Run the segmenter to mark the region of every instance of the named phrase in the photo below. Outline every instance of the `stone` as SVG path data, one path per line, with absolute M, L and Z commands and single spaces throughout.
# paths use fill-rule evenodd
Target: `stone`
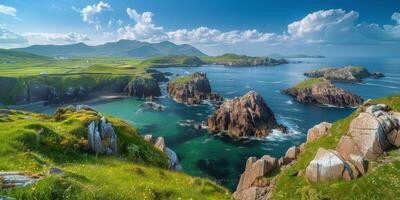
M 87 135 L 89 148 L 98 154 L 116 154 L 117 152 L 117 136 L 112 126 L 112 124 L 107 122 L 104 116 L 100 118 L 99 122 L 94 121 L 90 122 L 87 128 L 88 133 Z
M 158 137 L 155 142 L 154 145 L 154 147 L 158 149 L 166 155 L 167 155 L 168 159 L 168 168 L 171 169 L 179 171 L 182 170 L 182 166 L 179 163 L 177 154 L 171 149 L 166 146 L 165 141 L 163 137 Z
M 356 118 L 351 121 L 347 135 L 343 136 L 340 140 L 338 145 L 336 149 L 345 160 L 350 160 L 350 154 L 361 156 L 364 159 L 372 159 L 377 157 L 383 154 L 384 150 L 386 150 L 390 145 L 386 136 L 391 134 L 391 139 L 395 139 L 396 134 L 392 135 L 391 132 L 396 126 L 396 122 L 391 115 L 384 111 L 384 106 L 371 105 L 367 108 L 365 112 L 360 113 Z
M 300 152 L 300 150 L 298 146 L 292 146 L 294 147 L 290 147 L 287 151 L 285 155 L 285 157 L 286 157 L 292 160 L 296 159 L 298 155 Z
M 241 97 L 237 97 L 231 100 L 227 101 L 220 105 L 208 119 L 208 130 L 212 133 L 218 133 L 222 132 L 230 136 L 239 137 L 245 137 L 249 136 L 258 137 L 263 137 L 268 135 L 272 129 L 276 128 L 279 126 L 272 111 L 268 106 L 260 95 L 253 91 L 251 91 Z
M 156 148 L 163 152 L 165 151 L 165 142 L 163 137 L 158 137 L 156 140 L 155 144 L 154 145 Z
M 351 154 L 350 156 L 350 160 L 349 160 L 351 163 L 355 168 L 361 175 L 365 175 L 368 169 L 368 165 L 367 161 L 362 158 L 362 157 L 355 155 Z M 355 172 L 355 170 L 352 171 Z
M 147 142 L 152 143 L 153 141 L 153 135 L 149 134 L 148 134 L 144 136 L 144 140 Z
M 388 142 L 393 145 L 397 147 L 400 147 L 400 129 L 393 129 L 387 136 Z
M 310 129 L 308 130 L 306 143 L 309 143 L 320 137 L 325 135 L 329 133 L 330 127 L 331 129 L 332 124 L 327 122 L 323 122 L 321 123 L 316 125 Z
M 0 189 L 4 189 L 20 187 L 24 187 L 28 185 L 32 184 L 40 180 L 41 176 L 39 175 L 33 175 L 28 173 L 16 172 L 0 172 L 0 184 L 1 188 Z
M 361 79 L 369 77 L 379 78 L 384 76 L 383 74 L 379 72 L 371 73 L 365 68 L 363 67 L 347 66 L 340 68 L 325 68 L 309 71 L 304 73 L 305 76 L 314 78 L 323 77 L 330 80 L 338 81 L 353 82 L 357 82 L 361 81 Z
M 303 143 L 299 146 L 300 152 L 304 152 L 305 148 L 305 143 Z
M 339 157 L 337 152 L 333 150 L 327 150 L 323 148 L 319 148 L 313 160 L 309 164 L 306 169 L 305 175 L 306 179 L 312 182 L 327 181 L 341 179 L 343 178 L 343 175 L 347 178 L 351 177 L 351 170 L 343 160 Z
M 62 169 L 54 167 L 51 167 L 49 170 L 49 174 L 61 174 L 65 172 L 62 170 Z

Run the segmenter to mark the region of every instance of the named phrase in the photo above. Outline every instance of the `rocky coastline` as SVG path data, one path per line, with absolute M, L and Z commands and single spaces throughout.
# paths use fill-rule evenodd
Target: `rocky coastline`
M 310 78 L 318 78 L 322 77 L 326 79 L 335 81 L 354 82 L 359 82 L 363 79 L 369 77 L 377 78 L 384 77 L 383 73 L 377 72 L 372 72 L 374 73 L 369 72 L 366 68 L 362 67 L 350 66 L 344 66 L 346 67 L 338 68 L 325 68 L 314 70 L 309 71 L 304 73 L 304 75 Z

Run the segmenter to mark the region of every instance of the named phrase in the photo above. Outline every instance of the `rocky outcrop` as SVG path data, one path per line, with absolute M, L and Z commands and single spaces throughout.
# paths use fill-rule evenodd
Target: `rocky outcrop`
M 156 111 L 161 111 L 163 110 L 163 106 L 162 105 L 152 101 L 148 101 L 140 105 L 141 109 L 142 108 L 148 109 Z
M 311 161 L 306 170 L 306 178 L 312 182 L 334 180 L 339 179 L 350 180 L 363 175 L 368 171 L 368 160 L 374 159 L 380 156 L 384 155 L 385 150 L 389 148 L 391 145 L 398 146 L 398 135 L 400 127 L 399 113 L 393 112 L 384 104 L 378 104 L 360 108 L 361 113 L 351 121 L 348 132 L 340 140 L 335 150 L 327 150 L 320 148 L 317 153 L 314 159 Z
M 273 66 L 282 64 L 286 64 L 289 62 L 288 61 L 282 58 L 280 59 L 276 59 L 268 57 L 253 57 L 244 55 L 228 54 L 224 54 L 224 55 L 208 58 L 211 60 L 207 63 L 211 63 L 219 65 L 230 66 Z
M 156 79 L 150 78 L 137 77 L 137 78 L 129 82 L 127 86 L 125 87 L 124 91 L 130 96 L 140 97 L 159 96 L 161 95 L 161 91 Z
M 199 73 L 197 72 L 193 74 L 188 76 L 181 76 L 174 80 L 168 82 L 167 89 L 168 94 L 178 103 L 185 103 L 189 105 L 196 104 L 200 104 L 202 100 L 221 101 L 223 100 L 220 95 L 211 93 L 211 87 L 208 79 L 206 73 Z
M 276 168 L 278 165 L 277 159 L 266 155 L 261 158 L 258 161 L 255 157 L 251 157 L 247 159 L 245 170 L 241 176 L 236 190 L 233 195 L 236 200 L 252 200 L 265 199 L 268 193 L 272 189 L 272 185 L 269 180 L 268 180 L 263 177 Z
M 105 118 L 106 117 L 102 117 L 99 121 L 100 122 L 94 121 L 90 122 L 87 128 L 88 132 L 87 136 L 88 140 L 88 145 L 92 151 L 93 151 L 97 154 L 108 154 L 108 155 L 117 153 L 117 136 L 115 133 L 111 123 L 108 123 Z
M 43 176 L 40 174 L 36 174 L 17 172 L 0 172 L 0 189 L 10 189 L 18 187 L 23 187 L 34 183 L 38 181 Z M 0 198 L 1 200 L 1 195 Z
M 165 145 L 165 141 L 163 137 L 158 137 L 158 138 L 154 140 L 152 135 L 145 135 L 144 138 L 144 140 L 154 145 L 154 147 L 158 149 L 165 154 L 168 158 L 168 168 L 170 169 L 179 171 L 182 170 L 182 166 L 179 163 L 177 154 L 172 150 Z
M 167 82 L 169 80 L 166 76 L 166 74 L 154 69 L 147 69 L 146 72 L 150 74 L 150 76 L 158 82 Z
M 271 129 L 279 128 L 284 129 L 284 127 L 278 124 L 272 111 L 268 106 L 260 95 L 253 91 L 251 91 L 241 97 L 237 97 L 231 100 L 227 101 L 220 105 L 208 119 L 208 130 L 213 133 L 224 132 L 231 136 L 240 137 L 248 136 L 261 137 L 266 136 L 270 133 Z
M 352 107 L 360 105 L 363 103 L 363 99 L 359 96 L 346 91 L 342 89 L 338 88 L 329 81 L 325 79 L 317 79 L 315 80 L 307 80 L 295 86 L 281 91 L 282 93 L 287 94 L 293 97 L 298 101 L 306 103 L 314 103 L 326 105 L 331 105 L 341 107 Z M 304 82 L 314 82 L 311 84 L 304 84 Z
M 332 125 L 332 124 L 327 122 L 323 122 L 321 123 L 316 125 L 310 129 L 308 130 L 306 143 L 309 143 L 315 140 L 316 139 L 320 138 L 320 137 L 328 134 L 330 129 Z
M 379 78 L 384 76 L 383 74 L 378 72 L 374 73 L 369 72 L 366 68 L 362 67 L 348 66 L 340 68 L 325 68 L 309 71 L 304 73 L 305 76 L 313 78 L 323 77 L 329 80 L 342 81 L 353 82 L 357 82 L 364 78 L 371 77 Z

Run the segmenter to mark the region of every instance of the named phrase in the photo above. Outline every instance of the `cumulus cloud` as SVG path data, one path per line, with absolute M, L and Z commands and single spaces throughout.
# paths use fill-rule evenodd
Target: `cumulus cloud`
M 29 42 L 22 36 L 7 29 L 0 27 L 0 44 L 21 44 Z
M 68 44 L 86 41 L 88 41 L 91 39 L 85 34 L 81 34 L 73 32 L 69 32 L 71 33 L 24 33 L 23 36 L 32 44 Z
M 141 14 L 136 11 L 136 10 L 129 8 L 127 8 L 127 13 L 129 17 L 135 21 L 135 25 L 129 25 L 119 28 L 118 31 L 119 35 L 124 39 L 148 40 L 152 41 L 155 40 L 160 40 L 164 38 L 165 34 L 163 31 L 163 27 L 159 27 L 154 25 L 152 21 L 153 13 L 149 12 L 145 12 Z
M 101 27 L 100 22 L 97 16 L 95 15 L 97 15 L 103 11 L 111 9 L 111 5 L 102 1 L 101 1 L 97 4 L 87 5 L 85 8 L 81 9 L 81 10 L 74 7 L 72 8 L 76 11 L 80 13 L 83 18 L 83 21 L 89 24 L 91 24 L 95 25 L 95 27 L 98 31 Z
M 16 16 L 16 14 L 17 10 L 15 8 L 7 6 L 0 4 L 0 13 L 7 15 Z

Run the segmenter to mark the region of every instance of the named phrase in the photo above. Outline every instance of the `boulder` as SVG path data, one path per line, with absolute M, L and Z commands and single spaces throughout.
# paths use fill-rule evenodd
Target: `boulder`
M 352 172 L 350 167 L 339 157 L 337 152 L 333 150 L 327 150 L 323 148 L 319 148 L 313 160 L 309 164 L 306 169 L 305 175 L 306 179 L 312 182 L 327 181 L 341 179 L 343 178 L 347 179 L 352 178 Z
M 361 156 L 364 159 L 372 159 L 382 155 L 384 151 L 390 146 L 390 144 L 387 138 L 388 134 L 394 143 L 396 139 L 396 131 L 392 136 L 391 132 L 398 126 L 395 120 L 388 112 L 384 112 L 386 108 L 384 106 L 372 105 L 367 108 L 365 112 L 360 113 L 350 124 L 348 133 L 340 139 L 339 143 L 337 146 L 337 150 L 340 154 L 345 160 L 350 160 L 350 154 Z
M 293 146 L 288 149 L 285 155 L 286 156 L 281 157 L 278 161 L 279 166 L 281 166 L 286 165 L 290 163 L 297 158 L 301 151 L 299 146 Z
M 107 122 L 104 116 L 99 121 L 99 122 L 94 121 L 90 122 L 87 128 L 88 132 L 87 136 L 88 140 L 88 144 L 89 148 L 95 152 L 97 154 L 116 154 L 117 152 L 117 136 L 112 126 L 112 124 Z
M 148 134 L 144 136 L 144 140 L 147 142 L 152 143 L 153 141 L 153 136 L 150 134 Z
M 165 141 L 163 137 L 158 137 L 154 143 L 154 147 L 158 149 L 165 154 L 168 158 L 168 168 L 171 169 L 179 171 L 183 169 L 179 163 L 179 162 L 177 154 L 171 149 L 169 148 L 165 145 Z M 145 138 L 146 141 L 150 141 L 152 140 L 152 136 L 150 135 L 146 135 Z
M 214 133 L 224 132 L 231 136 L 240 137 L 250 136 L 261 137 L 268 135 L 271 130 L 280 127 L 276 121 L 275 117 L 272 111 L 268 106 L 260 95 L 253 91 L 251 91 L 241 97 L 237 97 L 231 100 L 227 101 L 220 105 L 208 119 L 208 128 L 209 132 Z
M 323 122 L 321 123 L 316 125 L 310 129 L 308 130 L 306 143 L 309 143 L 318 138 L 329 133 L 329 129 L 331 128 L 332 124 L 327 122 Z

